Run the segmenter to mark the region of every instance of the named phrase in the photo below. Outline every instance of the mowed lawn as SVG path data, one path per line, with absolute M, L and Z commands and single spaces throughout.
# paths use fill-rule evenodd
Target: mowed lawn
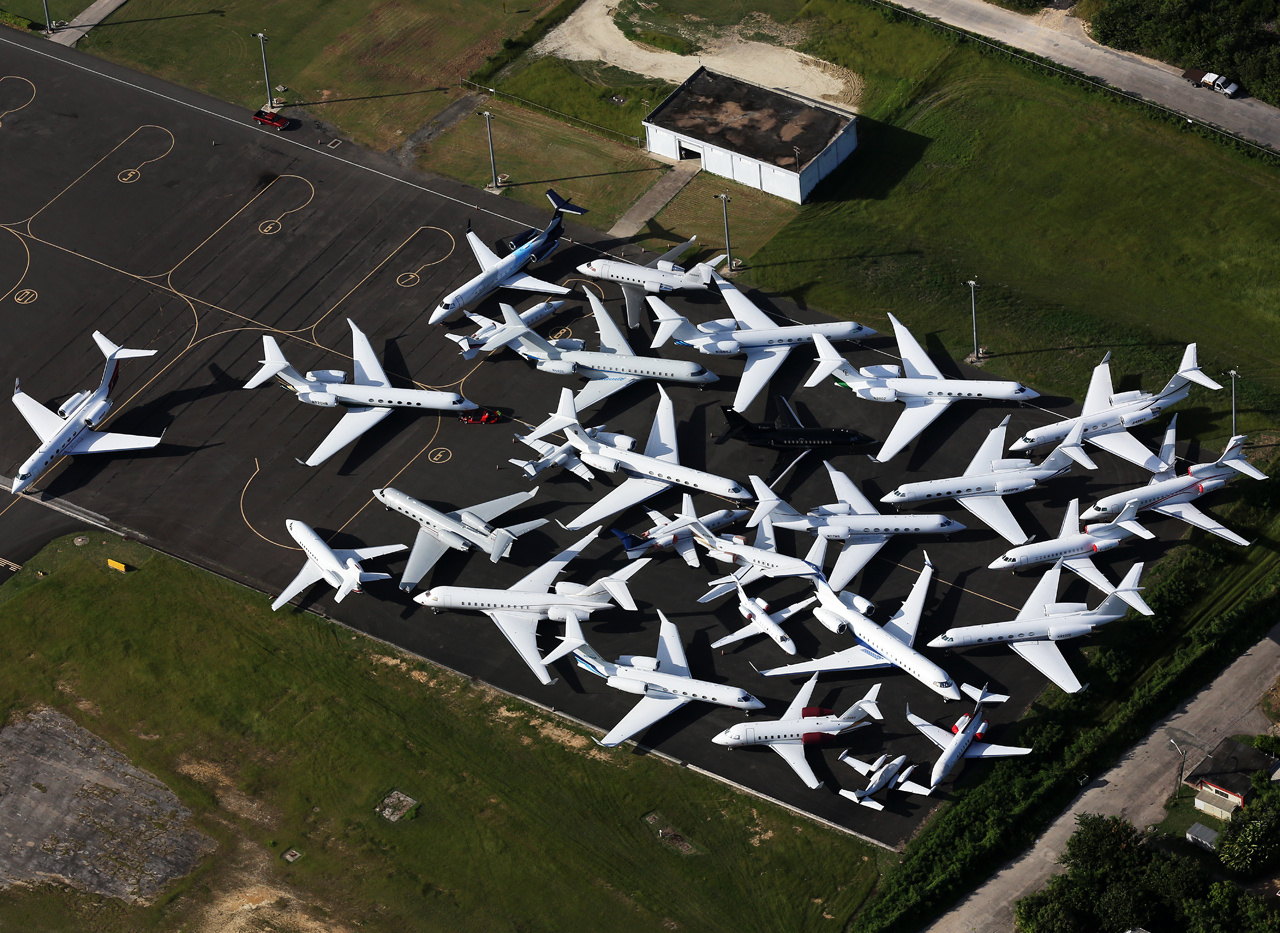
M 492 100 L 484 106 L 492 115 L 494 155 L 499 174 L 507 175 L 506 196 L 540 207 L 549 207 L 545 192 L 550 187 L 590 211 L 583 221 L 598 230 L 608 230 L 669 168 L 645 155 L 643 151 L 559 122 L 551 117 L 508 103 Z M 418 159 L 418 167 L 483 188 L 492 180 L 485 118 L 477 114 L 468 118 L 430 144 Z
M 505 40 L 521 33 L 552 1 L 522 3 L 485 0 L 232 0 L 214 3 L 197 0 L 131 0 L 79 44 L 83 50 L 255 109 L 265 100 L 259 40 L 250 33 L 265 32 L 269 38 L 267 52 L 273 84 L 290 88 L 280 95 L 292 103 L 307 103 L 315 116 L 337 125 L 362 144 L 389 149 L 423 126 L 459 94 L 458 79 L 469 75 Z
M 111 536 L 95 532 L 83 548 L 58 539 L 0 588 L 0 708 L 7 716 L 43 703 L 60 709 L 169 784 L 221 846 L 196 873 L 149 907 L 133 907 L 51 886 L 8 892 L 0 902 L 0 928 L 19 930 L 182 930 L 225 893 L 246 861 L 267 861 L 255 882 L 282 889 L 305 913 L 351 928 L 382 931 L 610 930 L 793 931 L 840 929 L 865 899 L 877 877 L 877 851 L 683 769 L 622 749 L 602 751 L 583 732 L 550 716 L 310 615 L 269 611 L 266 597 Z M 414 818 L 391 825 L 373 811 L 392 788 L 422 801 Z M 697 854 L 684 854 L 658 836 L 644 818 L 653 812 L 692 842 Z M 138 568 L 124 576 L 105 567 L 108 556 Z M 279 857 L 292 846 L 304 857 L 291 865 Z M 250 797 L 257 807 L 236 806 L 237 794 Z
M 0 0 L 0 10 L 22 16 L 38 24 L 45 23 L 45 7 L 41 0 Z M 54 21 L 71 21 L 91 5 L 92 0 L 48 0 L 49 18 Z

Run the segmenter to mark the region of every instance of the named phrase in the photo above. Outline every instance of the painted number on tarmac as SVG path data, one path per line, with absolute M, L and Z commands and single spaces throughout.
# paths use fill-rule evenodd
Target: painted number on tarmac
M 126 184 L 130 184 L 135 182 L 141 177 L 141 173 L 136 169 L 127 169 L 120 172 L 117 177 L 119 182 Z
M 452 454 L 450 449 L 446 447 L 437 447 L 428 452 L 428 458 L 431 462 L 439 464 L 445 463 L 451 458 Z
M 277 220 L 269 220 L 261 223 L 258 228 L 260 233 L 266 235 L 272 235 L 280 231 L 282 224 Z
M 17 303 L 25 305 L 33 303 L 38 297 L 37 290 L 26 288 L 19 291 L 15 294 L 14 299 Z
M 570 337 L 572 334 L 571 328 L 567 327 L 563 327 L 551 335 L 552 339 L 562 339 Z
M 419 283 L 420 278 L 416 272 L 407 272 L 399 275 L 396 279 L 396 284 L 402 287 L 407 288 L 414 287 Z

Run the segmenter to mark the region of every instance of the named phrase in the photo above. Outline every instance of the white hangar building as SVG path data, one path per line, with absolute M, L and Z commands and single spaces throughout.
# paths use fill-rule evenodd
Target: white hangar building
M 644 120 L 647 150 L 677 160 L 700 158 L 704 170 L 797 203 L 803 203 L 817 183 L 833 171 L 857 146 L 856 117 L 791 94 L 741 81 L 700 67 Z

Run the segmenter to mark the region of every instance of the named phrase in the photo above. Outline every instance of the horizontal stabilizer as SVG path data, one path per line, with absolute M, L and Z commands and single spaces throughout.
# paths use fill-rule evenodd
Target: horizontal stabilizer
M 288 362 L 275 339 L 268 335 L 263 335 L 263 341 L 264 355 L 261 361 L 261 369 L 245 384 L 244 389 L 251 389 L 259 386 L 291 366 Z
M 847 361 L 839 354 L 826 336 L 820 333 L 814 332 L 814 344 L 818 351 L 818 355 L 814 371 L 805 383 L 805 387 L 814 387 L 845 365 Z
M 115 344 L 99 331 L 95 331 L 92 336 L 103 354 L 109 359 L 121 359 L 149 357 L 156 354 L 158 350 L 142 350 L 125 348 Z
M 878 811 L 884 809 L 884 805 L 868 796 L 864 796 L 865 792 L 859 791 L 840 790 L 840 795 L 861 805 Z
M 1220 390 L 1222 386 L 1204 374 L 1199 368 L 1197 356 L 1197 345 L 1193 343 L 1188 345 L 1184 353 L 1177 375 L 1185 379 L 1196 383 L 1213 390 Z
M 988 704 L 1002 703 L 1010 699 L 1008 695 L 993 694 L 988 692 L 985 685 L 980 689 L 973 686 L 967 683 L 961 684 L 961 690 L 972 699 L 979 703 Z
M 561 196 L 553 189 L 548 188 L 546 192 L 546 195 L 553 205 L 557 214 L 564 213 L 569 213 L 577 215 L 585 215 L 589 210 L 575 205 Z

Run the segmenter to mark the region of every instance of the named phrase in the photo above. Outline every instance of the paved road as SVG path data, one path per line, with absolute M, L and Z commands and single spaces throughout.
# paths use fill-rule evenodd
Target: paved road
M 1152 825 L 1164 819 L 1163 803 L 1175 787 L 1180 759 L 1171 739 L 1190 751 L 1185 765 L 1189 773 L 1220 740 L 1235 734 L 1265 732 L 1270 722 L 1255 708 L 1260 696 L 1272 683 L 1280 664 L 1280 624 L 1253 648 L 1240 657 L 1213 682 L 1161 722 L 1110 771 L 1087 788 L 1030 849 L 1013 860 L 932 927 L 928 933 L 1011 933 L 1014 928 L 1013 912 L 1016 900 L 1043 887 L 1049 876 L 1059 870 L 1057 859 L 1074 829 L 1077 815 L 1087 812 L 1122 816 L 1140 828 Z
M 1178 67 L 1104 46 L 1081 34 L 1077 35 L 1049 27 L 1041 19 L 1010 11 L 978 0 L 897 0 L 896 5 L 920 12 L 937 20 L 1030 52 L 1096 78 L 1112 86 L 1156 104 L 1280 151 L 1280 109 L 1252 99 L 1228 99 L 1206 89 L 1196 89 L 1183 80 Z

